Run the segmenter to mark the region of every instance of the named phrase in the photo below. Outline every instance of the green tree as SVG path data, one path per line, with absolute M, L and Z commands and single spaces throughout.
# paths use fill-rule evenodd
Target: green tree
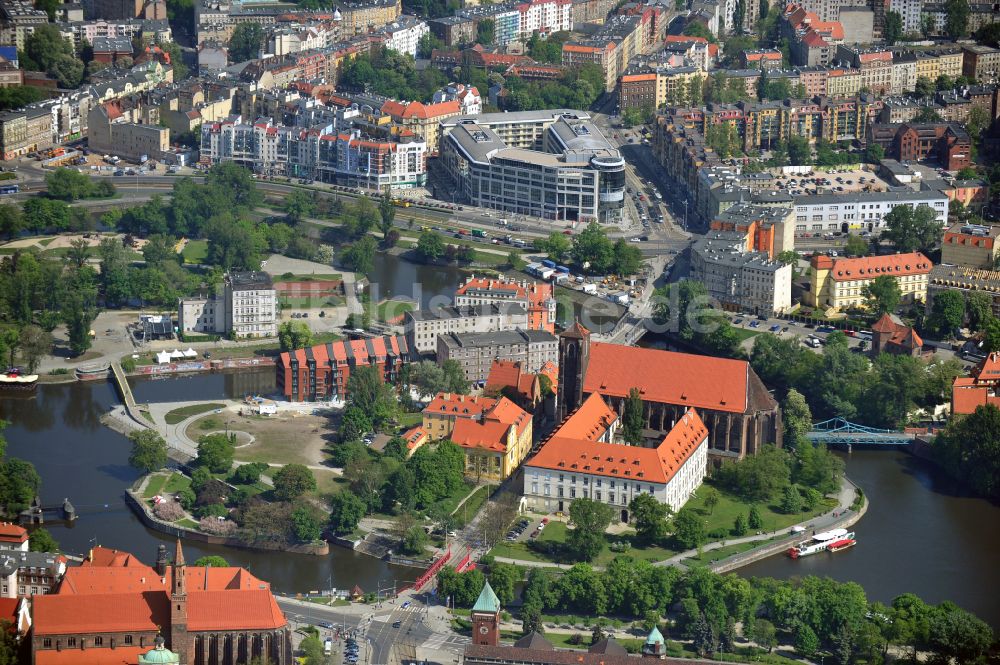
M 819 639 L 813 629 L 809 626 L 805 624 L 800 624 L 795 631 L 794 640 L 795 651 L 799 654 L 807 658 L 812 657 L 820 647 Z
M 669 528 L 668 520 L 670 513 L 670 509 L 668 505 L 659 501 L 649 493 L 639 493 L 629 502 L 629 510 L 632 521 L 635 525 L 638 538 L 646 543 L 653 544 L 661 542 L 667 535 Z
M 783 495 L 779 505 L 780 510 L 784 513 L 789 514 L 793 514 L 801 511 L 803 507 L 803 500 L 798 488 L 794 485 L 789 485 L 784 488 Z
M 218 567 L 222 568 L 229 567 L 229 563 L 224 557 L 216 555 L 208 555 L 198 558 L 192 565 L 195 567 Z
M 877 316 L 887 313 L 893 313 L 898 306 L 902 296 L 898 281 L 893 275 L 880 275 L 862 288 L 862 294 L 865 299 L 865 306 Z
M 47 193 L 50 197 L 67 201 L 79 200 L 90 196 L 92 189 L 92 182 L 89 177 L 74 169 L 64 168 L 57 168 L 45 175 Z
M 885 158 L 885 151 L 883 147 L 875 143 L 871 143 L 866 147 L 865 154 L 865 158 L 868 163 L 877 164 L 883 159 Z
M 348 381 L 348 406 L 354 406 L 361 410 L 370 420 L 374 429 L 379 429 L 394 418 L 398 409 L 398 403 L 392 386 L 384 382 L 382 373 L 378 367 L 367 366 L 359 367 L 352 371 Z
M 495 562 L 490 565 L 490 569 L 488 579 L 492 588 L 497 595 L 502 605 L 508 605 L 515 599 L 515 590 L 516 586 L 522 579 L 521 573 L 517 566 L 507 563 L 499 562 Z
M 700 515 L 689 506 L 684 506 L 676 515 L 673 522 L 673 528 L 674 538 L 680 547 L 686 550 L 700 547 L 706 540 L 705 524 Z
M 342 256 L 345 265 L 358 274 L 367 275 L 371 273 L 374 268 L 374 259 L 377 249 L 377 242 L 373 236 L 365 235 L 345 249 Z
M 968 0 L 946 0 L 945 5 L 945 19 L 944 30 L 946 35 L 953 40 L 958 40 L 964 37 L 968 34 L 968 27 L 971 10 Z
M 637 274 L 640 270 L 642 265 L 642 254 L 638 247 L 632 244 L 627 243 L 624 239 L 619 239 L 614 243 L 613 250 L 613 272 L 621 277 Z
M 380 229 L 383 235 L 388 235 L 393 228 L 396 209 L 392 201 L 389 191 L 386 191 L 380 199 L 379 203 Z
M 718 504 L 721 498 L 721 496 L 717 489 L 708 485 L 702 492 L 703 504 L 710 514 L 713 514 L 715 508 Z
M 9 203 L 0 205 L 0 232 L 4 237 L 11 238 L 18 234 L 22 230 L 24 223 L 24 219 L 22 215 L 21 210 L 18 206 Z M 9 89 L 7 88 L 0 88 L 0 91 Z
M 265 35 L 261 25 L 254 22 L 246 22 L 236 26 L 229 43 L 229 60 L 238 63 L 257 58 L 264 43 Z
M 993 640 L 993 631 L 987 624 L 973 615 L 948 603 L 943 603 L 931 619 L 929 634 L 930 647 L 942 662 L 975 663 L 984 661 Z
M 790 445 L 794 446 L 804 439 L 807 433 L 812 430 L 813 421 L 811 411 L 805 398 L 802 394 L 793 388 L 790 388 L 783 402 L 782 415 L 786 442 Z
M 488 45 L 493 44 L 495 37 L 495 19 L 487 18 L 478 21 L 477 26 L 477 42 L 481 44 Z
M 312 343 L 312 332 L 307 323 L 296 321 L 286 321 L 279 326 L 278 333 L 280 347 L 282 351 L 286 351 L 309 347 Z
M 787 149 L 789 160 L 792 165 L 806 165 L 811 163 L 812 157 L 812 151 L 807 139 L 799 136 L 791 136 L 787 142 Z M 770 98 L 774 99 L 784 99 L 789 97 L 789 95 L 783 95 Z M 785 78 L 780 80 L 788 82 Z
M 129 458 L 129 465 L 141 471 L 147 473 L 163 468 L 167 462 L 167 446 L 165 440 L 155 430 L 149 429 L 133 431 L 129 436 L 132 445 L 132 449 Z
M 756 617 L 751 626 L 749 637 L 759 646 L 766 649 L 770 653 L 777 644 L 776 630 L 774 624 L 766 619 Z
M 440 258 L 444 252 L 444 243 L 441 235 L 433 231 L 428 230 L 421 233 L 418 240 L 416 251 L 423 261 L 428 262 L 433 262 Z
M 598 555 L 605 545 L 604 534 L 610 523 L 613 516 L 611 507 L 606 504 L 587 498 L 577 498 L 570 505 L 569 514 L 574 527 L 568 535 L 567 542 L 570 549 L 580 561 L 590 561 Z
M 883 30 L 883 38 L 888 45 L 893 45 L 903 36 L 903 23 L 902 16 L 896 11 L 890 10 L 886 12 Z
M 844 255 L 851 257 L 865 257 L 870 251 L 870 247 L 867 241 L 859 235 L 850 234 L 844 248 Z
M 734 536 L 739 537 L 744 536 L 747 531 L 747 525 L 746 518 L 742 512 L 739 512 L 735 518 L 732 532 Z
M 994 498 L 1000 497 L 1000 409 L 992 405 L 978 406 L 972 414 L 954 417 L 934 440 L 934 454 L 948 472 L 981 495 Z
M 590 222 L 584 230 L 573 237 L 571 255 L 574 262 L 583 269 L 587 269 L 591 272 L 599 274 L 607 274 L 613 266 L 615 257 L 613 244 L 607 236 L 603 228 L 596 222 Z
M 307 502 L 298 502 L 291 514 L 292 532 L 297 540 L 304 543 L 311 543 L 320 539 L 323 529 L 323 514 L 319 508 Z
M 292 463 L 284 466 L 273 476 L 274 492 L 275 497 L 283 501 L 290 501 L 298 498 L 309 492 L 314 492 L 317 488 L 316 480 L 311 470 L 301 464 Z
M 992 297 L 987 293 L 980 291 L 973 291 L 967 295 L 965 305 L 969 328 L 974 331 L 982 331 L 986 326 L 992 317 Z
M 571 241 L 567 235 L 560 232 L 552 232 L 548 238 L 540 238 L 535 240 L 535 248 L 548 254 L 551 259 L 557 262 L 562 262 L 568 255 L 571 249 L 572 245 Z
M 644 439 L 642 434 L 644 425 L 642 396 L 637 388 L 632 388 L 629 393 L 624 405 L 624 410 L 622 418 L 622 432 L 623 438 L 628 445 L 640 445 Z
M 31 552 L 59 552 L 59 544 L 47 529 L 43 527 L 39 527 L 32 530 L 30 534 L 30 543 L 29 547 Z
M 748 526 L 752 529 L 759 530 L 763 528 L 763 521 L 760 515 L 758 507 L 755 505 L 751 505 L 748 517 Z
M 227 473 L 232 466 L 235 450 L 234 440 L 226 434 L 220 433 L 203 435 L 199 440 L 197 450 L 197 464 L 206 468 L 213 473 Z
M 332 531 L 337 534 L 344 534 L 353 532 L 368 510 L 365 503 L 350 491 L 343 491 L 335 494 L 329 499 L 330 509 L 330 520 L 329 524 Z
M 939 339 L 949 339 L 953 337 L 955 331 L 961 327 L 964 321 L 966 308 L 965 298 L 961 292 L 948 290 L 935 295 L 927 318 L 926 325 Z
M 443 362 L 441 365 L 444 377 L 444 391 L 459 394 L 468 394 L 469 390 L 469 382 L 461 365 L 455 360 L 450 359 Z

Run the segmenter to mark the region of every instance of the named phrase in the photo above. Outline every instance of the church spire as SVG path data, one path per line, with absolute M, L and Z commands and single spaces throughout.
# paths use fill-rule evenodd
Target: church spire
M 175 566 L 184 566 L 185 564 L 182 547 L 181 540 L 178 538 L 176 541 L 174 562 Z

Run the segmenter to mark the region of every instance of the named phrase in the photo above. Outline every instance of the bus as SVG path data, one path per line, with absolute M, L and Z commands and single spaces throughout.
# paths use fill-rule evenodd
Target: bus
M 11 195 L 19 193 L 19 184 L 0 184 L 0 195 Z

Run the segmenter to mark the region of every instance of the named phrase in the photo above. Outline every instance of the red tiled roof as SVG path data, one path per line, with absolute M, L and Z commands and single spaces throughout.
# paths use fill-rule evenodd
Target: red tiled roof
M 567 438 L 573 438 L 588 441 L 597 441 L 602 437 L 618 418 L 617 414 L 608 406 L 599 394 L 595 393 L 589 396 L 561 425 L 553 436 Z
M 487 397 L 463 395 L 451 393 L 438 393 L 424 409 L 422 413 L 434 415 L 452 415 L 467 418 L 479 417 L 486 411 L 493 408 L 496 404 L 497 400 Z
M 748 388 L 749 364 L 745 361 L 603 343 L 592 343 L 582 392 L 622 397 L 626 397 L 632 388 L 638 388 L 644 401 L 691 406 L 703 409 L 744 413 L 748 404 Z
M 2 522 L 0 525 L 0 541 L 22 543 L 28 540 L 28 534 L 27 530 L 20 526 L 12 523 Z
M 510 426 L 501 422 L 489 420 L 481 421 L 464 418 L 456 419 L 454 428 L 448 438 L 456 444 L 464 448 L 472 448 L 489 450 L 497 452 L 506 452 L 507 446 L 507 436 L 509 432 Z
M 684 416 L 678 421 L 656 449 L 611 443 L 585 441 L 580 439 L 555 436 L 546 441 L 537 454 L 528 462 L 527 466 L 569 471 L 584 472 L 588 474 L 666 484 L 700 445 L 707 441 L 707 429 L 694 409 L 688 409 Z
M 889 274 L 897 276 L 928 274 L 932 267 L 932 262 L 920 252 L 911 253 L 854 258 L 840 258 L 833 260 L 830 275 L 834 281 L 870 280 L 883 274 Z
M 86 595 L 58 594 L 41 595 L 33 597 L 33 632 L 37 635 L 45 635 L 153 631 L 169 624 L 169 598 L 164 590 L 139 593 L 123 593 Z
M 130 553 L 125 552 L 100 546 L 92 548 L 88 557 L 81 564 L 82 567 L 95 566 L 127 566 L 134 565 L 145 566 Z
M 209 591 L 189 592 L 188 605 L 188 629 L 195 631 L 239 630 L 250 629 L 274 629 L 286 625 L 286 620 L 269 588 L 251 590 L 243 589 L 238 592 L 232 591 Z

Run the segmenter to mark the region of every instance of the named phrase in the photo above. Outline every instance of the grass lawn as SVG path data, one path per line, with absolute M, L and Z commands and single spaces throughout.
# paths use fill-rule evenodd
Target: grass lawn
M 147 499 L 162 493 L 161 492 L 167 481 L 168 476 L 164 474 L 151 475 L 147 482 L 143 497 Z
M 207 257 L 208 249 L 208 240 L 191 240 L 186 243 L 182 253 L 183 258 L 185 263 L 198 264 L 203 263 Z
M 275 277 L 275 281 L 288 282 L 328 281 L 342 280 L 342 274 L 337 273 L 329 274 L 294 274 L 287 273 Z
M 176 522 L 177 525 L 183 527 L 191 529 L 197 530 L 199 527 L 198 523 L 193 520 L 189 518 L 184 518 Z
M 163 490 L 164 493 L 169 494 L 175 493 L 184 489 L 189 489 L 191 484 L 191 479 L 187 476 L 177 472 L 174 472 L 169 478 Z
M 344 298 L 339 296 L 283 296 L 279 298 L 279 303 L 282 308 L 301 309 L 331 307 L 341 306 L 346 302 Z
M 461 501 L 471 492 L 473 488 L 470 484 L 463 483 L 452 495 L 446 497 L 439 502 L 444 510 L 446 510 L 449 514 L 453 512 Z
M 717 549 L 703 552 L 700 557 L 696 556 L 686 560 L 685 563 L 692 564 L 709 564 L 719 561 L 735 554 L 746 552 L 769 543 L 775 539 L 769 539 L 765 541 L 757 541 L 727 545 Z
M 675 555 L 680 552 L 669 548 L 657 546 L 639 546 L 634 543 L 634 532 L 626 532 L 621 534 L 605 534 L 605 545 L 602 550 L 591 563 L 596 566 L 605 566 L 618 556 L 626 555 L 632 558 L 653 562 L 663 560 Z M 529 561 L 572 564 L 572 560 L 562 557 L 562 553 L 558 551 L 551 556 L 545 553 L 529 548 L 526 542 L 505 542 L 494 547 L 490 554 L 494 556 L 507 557 Z M 565 544 L 569 529 L 565 522 L 551 521 L 536 539 L 542 543 Z M 632 543 L 631 547 L 624 551 L 613 551 L 610 546 L 618 541 Z
M 731 326 L 731 328 L 735 333 L 739 340 L 741 342 L 760 334 L 761 331 L 757 329 L 752 329 L 742 328 L 738 326 Z
M 324 496 L 335 494 L 340 492 L 349 487 L 350 483 L 341 476 L 336 475 L 333 470 L 323 471 L 311 469 L 317 481 L 317 494 Z
M 399 416 L 398 420 L 401 429 L 406 430 L 421 424 L 422 422 L 422 412 L 416 412 L 414 413 L 405 413 Z
M 720 487 L 716 486 L 720 496 L 719 502 L 711 512 L 703 506 L 706 493 L 703 489 L 699 489 L 693 498 L 688 501 L 685 507 L 692 507 L 706 518 L 706 531 L 710 532 L 717 529 L 732 529 L 737 514 L 748 515 L 750 507 L 745 501 Z M 824 499 L 816 510 L 790 514 L 779 513 L 776 505 L 757 504 L 763 523 L 762 532 L 782 530 L 828 511 L 836 505 L 836 499 Z M 711 481 L 707 481 L 703 487 L 713 486 Z
M 224 428 L 225 424 L 222 419 L 210 416 L 198 420 L 187 427 L 190 429 L 196 428 L 203 431 L 216 431 Z M 196 438 L 198 434 L 194 433 Z
M 414 304 L 408 301 L 394 300 L 384 300 L 377 305 L 375 315 L 378 320 L 385 322 L 395 319 L 414 309 Z
M 182 407 L 169 411 L 165 416 L 166 423 L 171 425 L 178 424 L 189 417 L 210 411 L 224 408 L 226 405 L 219 403 L 207 403 L 205 404 L 198 404 Z
M 467 521 L 473 518 L 481 508 L 488 498 L 491 488 L 490 486 L 484 486 L 477 489 L 456 511 L 455 515 L 458 529 L 467 525 Z

